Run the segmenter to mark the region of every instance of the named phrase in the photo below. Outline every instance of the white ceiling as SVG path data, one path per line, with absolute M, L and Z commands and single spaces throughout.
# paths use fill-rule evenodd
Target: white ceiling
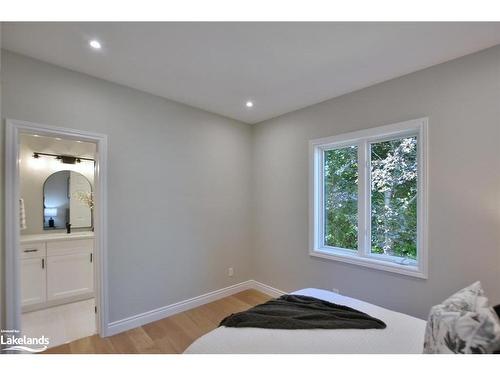
M 132 87 L 248 123 L 255 123 L 368 86 L 493 46 L 500 43 L 500 23 L 125 23 L 3 23 L 2 35 L 4 48 L 61 66 Z M 100 40 L 104 48 L 100 51 L 90 50 L 87 42 L 93 38 Z M 244 106 L 249 98 L 256 104 L 250 110 Z

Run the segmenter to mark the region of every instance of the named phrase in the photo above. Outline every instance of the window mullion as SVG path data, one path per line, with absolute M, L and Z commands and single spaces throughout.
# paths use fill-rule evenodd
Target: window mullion
M 371 202 L 371 146 L 369 141 L 365 141 L 364 149 L 365 149 L 365 188 L 365 213 L 364 217 L 365 221 L 365 256 L 370 256 L 371 254 L 372 239 L 371 234 L 371 217 L 372 213 Z
M 319 192 L 319 210 L 318 214 L 319 214 L 318 220 L 319 224 L 318 229 L 318 243 L 320 248 L 324 248 L 325 244 L 324 238 L 325 224 L 325 197 L 324 174 L 324 150 L 320 148 L 318 156 L 318 164 L 319 182 L 318 186 Z
M 368 199 L 367 190 L 368 179 L 367 168 L 368 154 L 367 147 L 368 149 L 367 140 L 362 140 L 358 146 L 358 255 L 363 257 L 367 256 L 367 245 L 368 241 L 367 232 L 367 218 L 368 212 L 367 208 L 368 204 L 367 199 Z

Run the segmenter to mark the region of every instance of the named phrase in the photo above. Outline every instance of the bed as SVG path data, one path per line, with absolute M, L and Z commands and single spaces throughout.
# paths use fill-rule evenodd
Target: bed
M 236 328 L 220 327 L 199 338 L 184 353 L 193 354 L 261 354 L 310 353 L 314 354 L 383 353 L 391 354 L 406 353 L 422 353 L 426 321 L 332 292 L 319 289 L 308 288 L 291 293 L 314 297 L 338 304 L 348 306 L 366 313 L 387 323 L 387 329 L 368 329 L 364 330 L 350 329 L 325 330 L 321 329 L 303 330 L 284 330 L 253 328 Z

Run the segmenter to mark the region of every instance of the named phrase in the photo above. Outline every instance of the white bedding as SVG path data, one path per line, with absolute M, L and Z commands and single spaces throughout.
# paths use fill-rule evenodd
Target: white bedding
M 385 322 L 387 326 L 385 329 L 344 329 L 330 330 L 324 329 L 302 330 L 284 330 L 253 328 L 236 328 L 220 327 L 197 339 L 185 352 L 192 354 L 215 353 L 242 354 L 263 353 L 387 353 L 422 353 L 426 322 L 423 320 L 324 290 L 310 288 L 297 291 L 291 294 L 297 294 L 315 297 L 324 300 L 351 307 L 364 312 Z

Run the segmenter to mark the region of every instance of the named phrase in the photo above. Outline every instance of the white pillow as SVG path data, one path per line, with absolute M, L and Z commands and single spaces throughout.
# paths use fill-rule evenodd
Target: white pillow
M 438 305 L 434 306 L 431 310 L 427 324 L 424 345 L 424 353 L 492 353 L 500 348 L 500 321 L 494 310 L 488 306 L 488 301 L 479 281 L 461 290 Z

